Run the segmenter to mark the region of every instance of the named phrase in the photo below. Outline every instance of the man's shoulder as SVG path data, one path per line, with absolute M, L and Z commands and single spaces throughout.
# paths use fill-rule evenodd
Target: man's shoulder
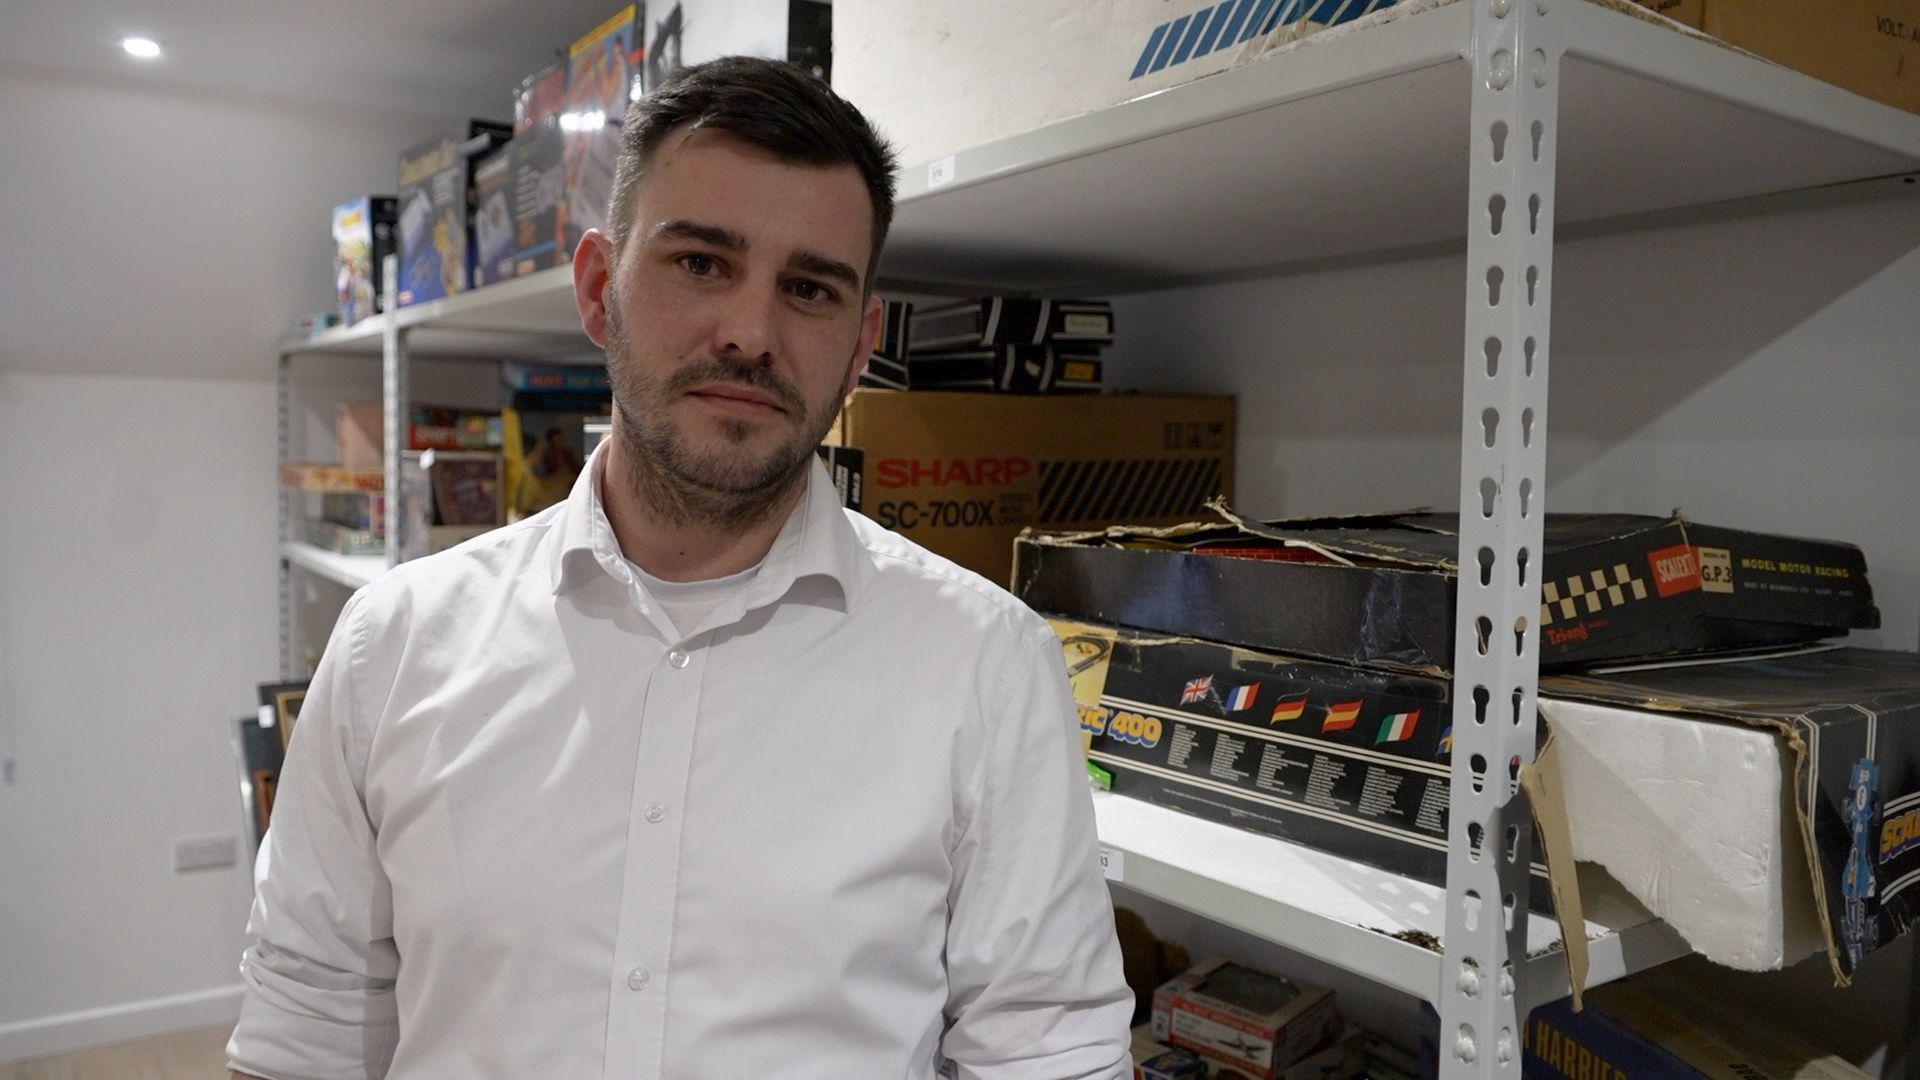
M 875 599 L 891 608 L 910 604 L 919 617 L 935 620 L 950 618 L 997 632 L 1030 632 L 1045 628 L 1044 620 L 1004 588 L 897 533 L 887 530 L 856 511 L 845 511 L 871 568 L 871 591 Z
M 557 507 L 487 532 L 445 550 L 400 564 L 360 589 L 354 598 L 354 607 L 379 622 L 422 612 L 425 600 L 435 609 L 463 599 L 478 602 L 535 574 L 544 583 L 551 571 L 540 559 Z

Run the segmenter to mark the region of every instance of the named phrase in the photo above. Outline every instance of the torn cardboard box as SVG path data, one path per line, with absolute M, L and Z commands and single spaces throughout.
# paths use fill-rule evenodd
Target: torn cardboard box
M 1355 664 L 1409 672 L 1444 673 L 1452 666 L 1458 516 L 1422 512 L 1262 523 L 1241 519 L 1216 502 L 1216 519 L 1168 528 L 1110 528 L 1102 532 L 1025 534 L 1017 544 L 1016 594 L 1044 612 Z M 1540 574 L 1539 649 L 1544 670 L 1598 662 L 1742 651 L 1806 642 L 1879 625 L 1861 552 L 1853 545 L 1698 525 L 1679 516 L 1549 514 L 1544 527 L 1545 552 L 1519 567 L 1493 567 L 1491 551 L 1473 572 Z
M 1541 697 L 1590 702 L 1703 721 L 1732 721 L 1778 732 L 1791 751 L 1793 805 L 1819 920 L 1835 976 L 1844 985 L 1865 954 L 1909 930 L 1920 913 L 1920 654 L 1845 648 L 1737 662 L 1662 665 L 1578 676 L 1542 677 Z M 1742 762 L 1727 762 L 1728 776 L 1737 778 Z

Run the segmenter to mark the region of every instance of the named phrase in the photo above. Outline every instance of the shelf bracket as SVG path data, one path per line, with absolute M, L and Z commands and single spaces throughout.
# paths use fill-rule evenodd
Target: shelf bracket
M 293 455 L 291 404 L 291 355 L 283 350 L 278 357 L 276 387 L 277 463 L 275 480 L 277 496 L 278 538 L 276 549 L 279 625 L 279 668 L 281 680 L 295 679 L 296 627 L 293 569 L 284 554 L 285 544 L 295 538 L 295 494 L 279 482 L 277 466 L 286 464 Z
M 1437 994 L 1441 1077 L 1521 1077 L 1525 937 L 1533 827 L 1517 781 L 1518 769 L 1534 757 L 1547 400 L 1560 23 L 1571 0 L 1472 0 L 1469 176 L 1458 565 L 1448 835 L 1446 947 Z
M 382 336 L 383 434 L 385 549 L 386 564 L 390 567 L 400 562 L 401 536 L 404 530 L 401 495 L 404 452 L 408 444 L 408 421 L 411 410 L 409 341 L 410 327 L 401 325 L 401 320 L 390 314 L 385 321 Z M 383 270 L 387 293 L 386 310 L 390 313 L 398 312 L 397 291 L 398 259 L 388 255 Z

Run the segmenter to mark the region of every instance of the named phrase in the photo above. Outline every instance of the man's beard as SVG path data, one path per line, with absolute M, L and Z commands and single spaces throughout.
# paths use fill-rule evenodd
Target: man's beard
M 762 521 L 781 506 L 796 484 L 804 482 L 810 459 L 837 414 L 839 402 L 831 400 L 812 410 L 796 387 L 765 366 L 726 357 L 715 357 L 689 365 L 660 380 L 641 368 L 616 313 L 608 309 L 606 353 L 621 446 L 636 493 L 652 512 L 674 524 L 695 524 L 738 529 Z M 763 455 L 754 456 L 743 448 L 754 426 L 735 418 L 716 422 L 728 447 L 708 451 L 695 448 L 669 415 L 669 405 L 696 388 L 729 382 L 750 386 L 771 397 L 790 418 L 799 418 L 788 438 Z

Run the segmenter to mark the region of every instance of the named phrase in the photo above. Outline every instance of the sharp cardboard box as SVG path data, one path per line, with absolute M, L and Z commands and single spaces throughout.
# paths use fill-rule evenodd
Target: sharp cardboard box
M 1457 516 L 1421 513 L 1258 523 L 1239 518 L 1216 503 L 1217 520 L 1166 529 L 1111 529 L 1103 533 L 1024 535 L 1018 546 L 1017 594 L 1042 611 L 1349 663 L 1409 671 L 1444 672 L 1452 667 Z M 1543 668 L 1740 650 L 1810 641 L 1880 624 L 1858 547 L 1698 525 L 1679 517 L 1549 514 L 1545 524 L 1545 556 L 1526 571 L 1541 576 L 1540 655 Z M 1518 571 L 1489 565 L 1474 570 L 1483 575 Z
M 1735 46 L 1866 97 L 1909 111 L 1920 111 L 1920 0 L 1755 0 L 1639 0 L 1645 6 Z
M 1189 639 L 1052 618 L 1074 681 L 1082 729 L 1089 737 L 1088 758 L 1116 793 L 1331 852 L 1435 885 L 1444 885 L 1451 742 L 1450 686 L 1443 677 L 1363 669 Z M 1534 851 L 1532 905 L 1543 911 L 1551 908 L 1544 856 Z
M 1392 17 L 1392 0 L 1163 0 L 1148 4 L 1135 0 L 929 0 L 908 6 L 886 0 L 838 0 L 832 6 L 835 89 L 863 111 L 896 146 L 904 163 L 926 164 L 958 151 L 1269 57 L 1323 24 Z
M 1025 526 L 1090 526 L 1122 521 L 1162 523 L 1188 519 L 1207 499 L 1232 488 L 1235 404 L 1231 397 L 1135 395 L 1022 396 L 967 393 L 920 393 L 861 388 L 851 393 L 827 439 L 829 462 L 847 471 L 849 506 L 999 584 L 1009 581 L 1013 540 Z
M 471 119 L 409 149 L 400 157 L 397 234 L 400 279 L 397 285 L 397 301 L 402 307 L 461 293 L 474 285 L 474 166 L 508 139 L 512 129 L 507 124 Z
M 1835 975 L 1845 983 L 1865 953 L 1907 931 L 1920 915 L 1920 654 L 1841 648 L 1735 662 L 1673 664 L 1586 675 L 1542 677 L 1541 696 L 1710 720 L 1740 722 L 1778 731 L 1794 754 L 1793 799 L 1828 951 Z M 1729 779 L 1737 774 L 1738 762 L 1729 762 Z

